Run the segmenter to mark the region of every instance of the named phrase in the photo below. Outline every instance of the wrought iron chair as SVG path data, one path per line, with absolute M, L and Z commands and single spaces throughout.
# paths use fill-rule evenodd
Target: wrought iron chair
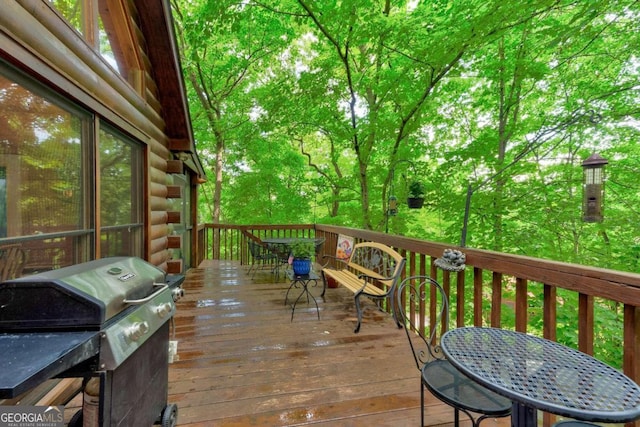
M 505 417 L 511 414 L 511 401 L 475 383 L 451 365 L 442 353 L 439 344 L 439 336 L 446 331 L 449 324 L 448 297 L 439 283 L 427 276 L 413 276 L 405 279 L 400 285 L 397 292 L 397 308 L 399 312 L 398 318 L 403 324 L 417 367 L 421 373 L 421 425 L 424 425 L 424 395 L 425 387 L 438 399 L 454 408 L 455 426 L 459 426 L 459 412 L 461 411 L 469 417 L 474 427 L 478 427 L 481 421 L 486 418 Z M 476 419 L 472 414 L 479 414 Z
M 0 282 L 10 279 L 16 278 L 21 276 L 26 260 L 25 252 L 21 249 L 20 245 L 2 245 L 0 248 Z
M 270 251 L 268 248 L 253 240 L 248 240 L 249 251 L 250 251 L 252 258 L 252 262 L 248 272 L 251 276 L 253 278 L 258 268 L 267 264 L 273 267 L 273 263 L 278 261 L 278 255 Z
M 292 261 L 291 252 L 291 248 L 290 243 L 280 243 L 274 244 L 268 243 L 267 246 L 268 250 L 275 256 L 275 263 L 274 267 L 272 271 L 274 273 L 276 282 L 280 280 L 280 272 L 282 269 L 285 278 L 287 269 L 291 268 L 290 262 Z
M 326 238 L 317 238 L 315 242 L 315 257 L 312 269 L 319 272 L 325 266 L 320 263 L 320 261 L 322 258 L 322 253 Z

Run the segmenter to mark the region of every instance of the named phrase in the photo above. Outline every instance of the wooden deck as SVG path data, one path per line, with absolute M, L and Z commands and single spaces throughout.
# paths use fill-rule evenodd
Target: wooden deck
M 410 353 L 404 332 L 395 326 L 391 316 L 377 310 L 373 304 L 366 309 L 360 334 L 354 334 L 355 310 L 352 294 L 344 289 L 328 289 L 324 299 L 319 298 L 320 321 L 313 304 L 299 303 L 291 322 L 291 307 L 284 305 L 287 281 L 276 282 L 269 271 L 259 271 L 253 280 L 239 263 L 207 261 L 199 268 L 190 270 L 184 283 L 185 296 L 178 303 L 173 340 L 178 340 L 178 356 L 169 369 L 169 402 L 179 405 L 178 426 L 419 426 L 420 402 L 419 374 Z M 427 426 L 447 426 L 453 424 L 453 410 L 428 394 L 426 416 Z M 482 427 L 506 426 L 508 419 L 483 421 Z M 312 292 L 318 297 L 321 287 Z

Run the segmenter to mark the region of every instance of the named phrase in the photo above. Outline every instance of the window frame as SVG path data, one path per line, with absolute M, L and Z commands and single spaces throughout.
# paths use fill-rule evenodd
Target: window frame
M 136 164 L 131 167 L 139 170 L 137 191 L 137 196 L 132 196 L 132 203 L 137 203 L 138 222 L 115 226 L 120 229 L 134 228 L 140 231 L 134 256 L 145 257 L 147 249 L 146 237 L 148 232 L 146 227 L 148 202 L 145 197 L 147 189 L 146 174 L 148 150 L 147 144 L 100 116 L 98 112 L 85 108 L 59 93 L 41 81 L 14 66 L 0 57 L 0 75 L 15 83 L 59 108 L 79 118 L 81 125 L 81 163 L 82 167 L 81 180 L 81 210 L 82 224 L 79 224 L 80 229 L 60 232 L 6 237 L 0 237 L 0 245 L 9 244 L 27 245 L 34 242 L 53 242 L 68 239 L 73 240 L 73 263 L 84 262 L 101 257 L 100 248 L 100 240 L 103 231 L 110 231 L 106 228 L 100 230 L 100 206 L 99 147 L 99 131 L 103 129 L 132 145 L 138 154 Z M 51 265 L 50 269 L 63 266 Z

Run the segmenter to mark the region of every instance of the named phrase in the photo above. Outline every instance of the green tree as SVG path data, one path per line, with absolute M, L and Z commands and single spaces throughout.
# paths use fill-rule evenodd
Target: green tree
M 391 232 L 453 243 L 459 242 L 468 183 L 475 187 L 469 218 L 469 244 L 473 246 L 617 268 L 638 268 L 638 194 L 633 176 L 638 170 L 638 60 L 635 51 L 639 7 L 636 1 L 599 1 L 586 3 L 558 0 L 508 4 L 496 1 L 443 2 L 401 2 L 350 0 L 341 2 L 279 1 L 217 2 L 173 0 L 181 9 L 178 18 L 198 148 L 214 175 L 204 193 L 214 221 L 271 222 L 314 221 L 383 230 L 390 191 L 402 201 L 407 189 L 407 180 L 417 174 L 427 183 L 427 205 L 421 211 L 408 212 L 404 206 L 397 217 L 388 218 Z M 594 151 L 609 159 L 605 223 L 587 225 L 580 220 L 582 161 Z
M 260 74 L 288 44 L 287 37 L 288 29 L 250 5 L 227 1 L 212 2 L 208 1 L 183 2 L 173 1 L 182 55 L 183 66 L 189 86 L 190 105 L 194 124 L 194 131 L 199 147 L 206 157 L 205 161 L 212 169 L 209 179 L 212 183 L 212 199 L 208 199 L 211 219 L 217 223 L 221 218 L 221 202 L 225 168 L 242 167 L 244 149 L 253 142 L 252 136 L 257 134 L 254 128 L 252 117 L 259 112 L 259 107 L 249 93 L 252 85 L 257 85 Z

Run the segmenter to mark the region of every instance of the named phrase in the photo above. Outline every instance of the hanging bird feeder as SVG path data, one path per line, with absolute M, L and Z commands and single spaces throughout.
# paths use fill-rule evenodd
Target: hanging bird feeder
M 605 166 L 609 162 L 597 153 L 593 153 L 589 158 L 582 162 L 583 172 L 583 222 L 603 222 L 603 217 Z

